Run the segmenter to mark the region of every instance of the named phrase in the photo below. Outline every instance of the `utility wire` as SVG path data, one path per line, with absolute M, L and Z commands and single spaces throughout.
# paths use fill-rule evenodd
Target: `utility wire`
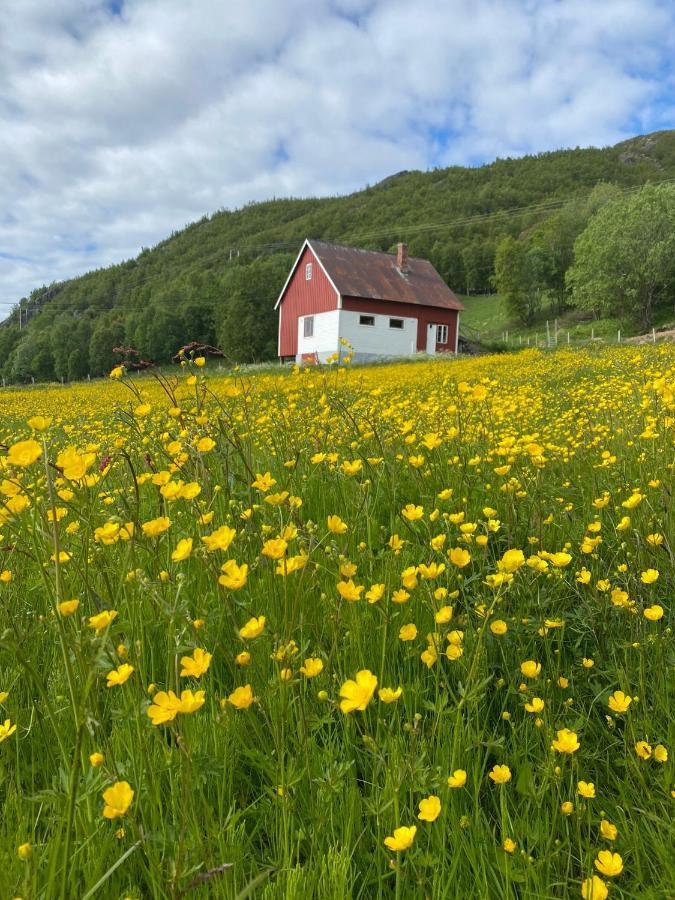
M 440 222 L 430 222 L 413 225 L 392 224 L 389 228 L 332 238 L 327 243 L 359 242 L 388 237 L 395 234 L 401 236 L 416 235 L 439 230 L 460 228 L 555 210 L 573 201 L 587 199 L 592 192 L 593 188 L 583 193 L 533 204 L 485 213 L 478 213 Z M 251 255 L 298 250 L 304 241 L 304 237 L 289 241 L 268 242 L 264 244 L 242 245 L 227 261 L 238 258 L 242 255 Z M 30 298 L 22 309 L 27 310 L 41 299 L 53 292 L 59 293 L 72 282 L 85 277 L 89 272 L 54 285 L 35 298 Z M 234 248 L 227 247 L 214 254 L 193 260 L 201 267 L 212 261 L 224 262 L 224 255 Z M 127 289 L 132 290 L 148 282 L 164 276 L 163 272 L 156 272 L 135 280 Z M 113 310 L 128 311 L 144 311 L 147 306 L 133 308 L 120 305 L 100 310 L 105 313 Z M 619 189 L 617 193 L 626 194 L 634 193 L 645 187 L 644 183 Z M 646 183 L 651 184 L 666 184 L 675 182 L 675 177 Z M 198 223 L 198 228 L 211 223 Z M 167 238 L 162 243 L 167 245 L 171 238 Z M 166 246 L 154 250 L 169 250 Z M 125 265 L 121 262 L 109 268 Z M 487 271 L 484 267 L 474 271 Z

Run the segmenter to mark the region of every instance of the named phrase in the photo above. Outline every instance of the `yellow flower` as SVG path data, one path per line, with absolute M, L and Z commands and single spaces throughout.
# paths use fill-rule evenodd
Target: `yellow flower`
M 459 568 L 462 568 L 467 566 L 471 560 L 471 556 L 469 552 L 462 548 L 456 547 L 449 550 L 447 554 L 451 563 Z
M 239 566 L 235 560 L 229 560 L 220 567 L 223 574 L 219 576 L 218 581 L 220 585 L 230 590 L 239 590 L 246 584 L 248 573 L 248 566 L 246 563 Z
M 432 634 L 427 634 L 427 649 L 423 651 L 420 657 L 427 667 L 430 668 L 435 664 L 438 658 L 438 644 L 439 636 Z
M 448 623 L 452 620 L 453 612 L 453 606 L 446 605 L 438 610 L 435 614 L 434 619 L 436 624 L 443 625 Z
M 570 815 L 574 812 L 574 807 L 573 803 L 569 801 L 566 801 L 561 804 L 561 812 L 565 815 Z
M 89 757 L 90 764 L 95 768 L 97 768 L 104 764 L 105 758 L 103 754 L 99 752 L 93 752 Z
M 251 656 L 250 652 L 246 651 L 241 651 L 235 658 L 235 662 L 238 666 L 243 667 L 249 665 L 251 661 Z
M 282 538 L 267 539 L 262 548 L 262 554 L 270 559 L 277 560 L 282 558 L 285 554 L 288 546 L 287 541 Z
M 252 487 L 256 488 L 261 491 L 264 492 L 268 491 L 271 487 L 277 483 L 275 479 L 271 475 L 269 471 L 263 474 L 257 473 L 256 478 L 252 484 Z
M 313 678 L 319 675 L 323 671 L 324 665 L 323 661 L 319 658 L 308 658 L 304 660 L 304 665 L 299 668 L 299 671 L 307 678 Z
M 79 598 L 66 601 L 62 601 L 58 606 L 59 612 L 61 616 L 66 617 L 70 616 L 76 612 L 80 604 Z
M 423 821 L 434 822 L 438 817 L 441 811 L 441 802 L 439 796 L 431 795 L 419 802 L 419 810 L 418 819 Z
M 172 553 L 172 561 L 177 562 L 183 561 L 191 556 L 193 545 L 193 540 L 189 537 L 180 540 Z
M 17 854 L 19 858 L 23 861 L 28 860 L 32 854 L 32 846 L 29 841 L 20 845 L 17 849 Z
M 118 615 L 117 611 L 113 610 L 105 610 L 100 613 L 93 616 L 89 617 L 88 626 L 98 632 L 107 628 Z
M 626 500 L 621 503 L 622 507 L 629 509 L 634 509 L 641 503 L 644 498 L 639 491 L 634 491 L 632 495 Z
M 178 710 L 179 713 L 185 714 L 189 714 L 194 712 L 203 706 L 205 702 L 205 691 L 202 690 L 198 691 L 185 690 L 181 692 L 180 703 Z
M 447 782 L 449 788 L 456 789 L 462 788 L 466 784 L 467 778 L 467 772 L 461 769 L 457 769 L 448 777 Z
M 515 850 L 517 846 L 516 842 L 508 837 L 504 839 L 502 846 L 505 852 L 512 854 Z
M 417 636 L 418 631 L 416 625 L 411 623 L 401 627 L 398 634 L 399 640 L 406 642 L 414 640 Z
M 659 577 L 659 571 L 655 569 L 650 568 L 640 574 L 641 581 L 645 584 L 651 584 L 657 581 Z
M 399 604 L 406 603 L 410 598 L 410 594 L 406 590 L 402 589 L 397 590 L 392 592 L 392 602 Z
M 499 636 L 504 635 L 508 630 L 508 626 L 506 622 L 500 619 L 496 619 L 490 623 L 490 630 L 494 635 Z
M 52 418 L 39 415 L 28 418 L 27 423 L 30 428 L 35 431 L 41 432 L 49 428 L 52 422 Z
M 632 698 L 621 691 L 617 690 L 609 697 L 608 704 L 611 710 L 617 713 L 625 713 L 632 702 Z
M 183 656 L 180 661 L 182 666 L 180 677 L 191 677 L 200 678 L 208 670 L 212 658 L 212 654 L 198 647 L 194 649 L 192 656 Z
M 355 679 L 346 681 L 342 686 L 340 692 L 340 697 L 343 698 L 340 703 L 340 708 L 343 713 L 347 714 L 357 711 L 364 711 L 370 702 L 377 686 L 378 678 L 370 671 L 366 669 L 358 672 Z
M 377 583 L 372 585 L 366 593 L 365 597 L 370 604 L 373 604 L 382 599 L 385 589 L 385 585 L 381 583 Z
M 0 583 L 7 584 L 11 582 L 13 577 L 12 572 L 8 570 L 3 570 L 0 573 Z
M 594 864 L 596 868 L 599 872 L 607 877 L 613 877 L 619 875 L 623 870 L 623 861 L 621 855 L 608 850 L 601 850 L 598 854 Z
M 592 668 L 594 665 L 594 660 L 591 658 L 585 658 L 585 656 L 582 660 L 582 666 L 585 668 Z
M 440 576 L 445 570 L 445 564 L 442 563 L 438 564 L 434 562 L 428 565 L 420 564 L 418 568 L 420 574 L 424 580 L 433 580 Z
M 608 840 L 615 840 L 618 834 L 618 830 L 616 826 L 605 819 L 602 819 L 600 825 L 600 830 L 602 837 Z
M 554 566 L 559 568 L 566 567 L 572 561 L 572 557 L 569 553 L 565 552 L 558 552 L 550 555 L 549 559 Z
M 127 781 L 116 782 L 103 792 L 104 807 L 103 812 L 103 816 L 108 819 L 115 819 L 124 816 L 128 810 L 132 802 L 135 793 Z
M 10 447 L 7 454 L 7 460 L 9 464 L 13 466 L 26 467 L 34 463 L 42 454 L 42 446 L 36 441 L 31 439 L 24 441 L 20 441 Z
M 160 691 L 153 696 L 153 704 L 148 707 L 147 713 L 151 720 L 153 725 L 158 726 L 172 721 L 180 711 L 181 704 L 180 700 L 173 691 L 164 692 Z
M 196 366 L 200 368 L 205 366 L 206 362 L 206 361 L 205 357 L 201 356 L 197 356 L 199 357 L 195 357 L 193 361 L 195 365 Z
M 239 636 L 245 639 L 250 639 L 258 637 L 263 631 L 265 626 L 266 618 L 265 616 L 260 616 L 258 617 L 253 617 L 239 630 Z
M 126 663 L 124 663 L 109 672 L 106 677 L 107 679 L 107 687 L 118 686 L 124 684 L 135 670 L 134 667 Z
M 608 890 L 606 884 L 598 876 L 594 875 L 582 881 L 581 888 L 581 895 L 584 900 L 605 900 L 608 896 Z
M 355 585 L 351 578 L 346 582 L 341 581 L 337 583 L 337 589 L 342 599 L 353 602 L 359 600 L 361 595 L 365 589 L 364 586 Z
M 539 675 L 541 671 L 541 664 L 533 660 L 528 660 L 521 663 L 520 668 L 522 674 L 526 677 L 532 679 L 536 679 Z
M 216 446 L 216 442 L 212 438 L 208 436 L 204 436 L 198 440 L 195 446 L 197 451 L 202 454 L 207 453 L 213 450 Z
M 254 695 L 250 684 L 238 687 L 229 695 L 228 702 L 237 709 L 246 709 L 250 707 L 254 701 Z
M 648 760 L 652 755 L 652 746 L 646 741 L 643 740 L 636 742 L 635 747 L 636 754 L 643 760 Z
M 156 537 L 167 531 L 171 523 L 169 518 L 165 516 L 161 516 L 157 518 L 144 523 L 142 523 L 142 530 L 145 535 L 149 537 Z
M 525 710 L 530 713 L 539 713 L 543 711 L 545 704 L 544 699 L 537 697 L 533 697 L 531 701 L 524 704 Z
M 525 563 L 525 558 L 523 552 L 518 549 L 510 549 L 505 552 L 498 564 L 498 572 L 503 573 L 512 574 Z
M 205 535 L 201 539 L 207 548 L 208 552 L 225 551 L 229 548 L 236 535 L 236 530 L 226 525 L 225 524 L 209 535 Z
M 552 743 L 551 748 L 557 752 L 571 754 L 579 750 L 580 744 L 576 733 L 566 728 L 557 731 L 557 737 Z
M 495 765 L 489 773 L 490 779 L 496 784 L 504 784 L 511 780 L 512 775 L 510 768 L 506 765 Z
M 580 780 L 577 785 L 578 794 L 583 797 L 589 799 L 595 798 L 596 795 L 594 783 Z
M 16 730 L 17 726 L 12 724 L 8 717 L 0 727 L 0 743 L 1 743 L 11 736 Z
M 412 846 L 417 829 L 415 825 L 409 827 L 403 826 L 395 829 L 393 835 L 385 837 L 384 842 L 386 847 L 393 852 L 398 852 L 406 850 Z
M 668 752 L 666 747 L 662 744 L 658 744 L 654 749 L 654 759 L 658 762 L 664 764 L 668 759 Z
M 378 696 L 381 702 L 388 704 L 395 702 L 399 699 L 403 691 L 402 687 L 399 686 L 397 689 L 387 688 L 380 688 L 378 691 Z
M 663 607 L 658 604 L 653 604 L 652 606 L 648 607 L 643 610 L 643 616 L 649 621 L 655 622 L 660 620 L 664 616 L 664 611 Z
M 421 519 L 424 514 L 423 506 L 418 506 L 408 503 L 401 512 L 401 514 L 407 521 L 415 521 Z
M 347 525 L 338 515 L 330 515 L 327 519 L 327 526 L 329 531 L 334 534 L 344 534 L 348 529 Z

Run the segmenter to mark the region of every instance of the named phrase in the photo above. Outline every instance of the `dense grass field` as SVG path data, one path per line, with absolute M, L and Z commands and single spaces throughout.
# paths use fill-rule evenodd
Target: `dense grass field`
M 0 897 L 32 898 L 427 898 L 661 898 L 675 895 L 673 677 L 675 350 L 660 346 L 522 354 L 355 369 L 348 366 L 253 376 L 210 376 L 192 359 L 171 378 L 114 377 L 106 383 L 0 392 L 0 692 Z
M 633 323 L 614 318 L 591 319 L 578 310 L 570 309 L 560 314 L 548 308 L 542 309 L 532 324 L 527 326 L 516 321 L 510 313 L 502 296 L 495 294 L 463 296 L 460 299 L 465 308 L 461 316 L 461 326 L 467 326 L 473 337 L 477 333 L 484 342 L 502 342 L 508 333 L 508 347 L 518 349 L 527 345 L 545 347 L 547 339 L 546 320 L 549 320 L 549 339 L 552 347 L 555 343 L 555 330 L 557 321 L 558 345 L 586 345 L 593 340 L 599 343 L 614 344 L 618 342 L 618 332 L 621 331 L 622 340 L 640 333 L 640 329 Z M 673 328 L 675 324 L 673 308 L 658 311 L 654 321 L 656 329 Z

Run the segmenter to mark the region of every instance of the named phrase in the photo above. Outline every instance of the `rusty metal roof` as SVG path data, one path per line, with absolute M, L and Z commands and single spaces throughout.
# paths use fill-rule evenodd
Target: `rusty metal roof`
M 459 310 L 464 310 L 463 306 L 428 260 L 409 257 L 407 271 L 402 272 L 398 269 L 396 256 L 392 254 L 337 245 L 317 240 L 308 240 L 309 244 L 338 291 L 343 296 L 382 300 Z

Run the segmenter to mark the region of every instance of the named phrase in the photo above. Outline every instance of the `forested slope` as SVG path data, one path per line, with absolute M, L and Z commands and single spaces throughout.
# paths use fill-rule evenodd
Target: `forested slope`
M 112 347 L 124 342 L 157 362 L 167 362 L 180 344 L 194 339 L 221 346 L 231 360 L 251 361 L 274 357 L 276 350 L 276 318 L 273 303 L 304 237 L 324 238 L 372 249 L 389 249 L 398 240 L 408 241 L 410 255 L 428 257 L 455 291 L 462 293 L 489 292 L 493 286 L 495 248 L 504 237 L 539 234 L 548 279 L 563 301 L 565 268 L 570 264 L 571 245 L 592 209 L 587 200 L 596 184 L 607 183 L 622 191 L 650 182 L 675 179 L 675 132 L 669 131 L 636 138 L 610 148 L 565 150 L 516 159 L 506 159 L 476 168 L 453 167 L 425 172 L 403 172 L 348 196 L 317 199 L 283 199 L 251 204 L 237 211 L 219 211 L 189 226 L 133 259 L 60 284 L 39 287 L 22 302 L 22 330 L 17 309 L 0 329 L 0 373 L 9 380 L 76 378 L 106 372 L 113 363 Z

